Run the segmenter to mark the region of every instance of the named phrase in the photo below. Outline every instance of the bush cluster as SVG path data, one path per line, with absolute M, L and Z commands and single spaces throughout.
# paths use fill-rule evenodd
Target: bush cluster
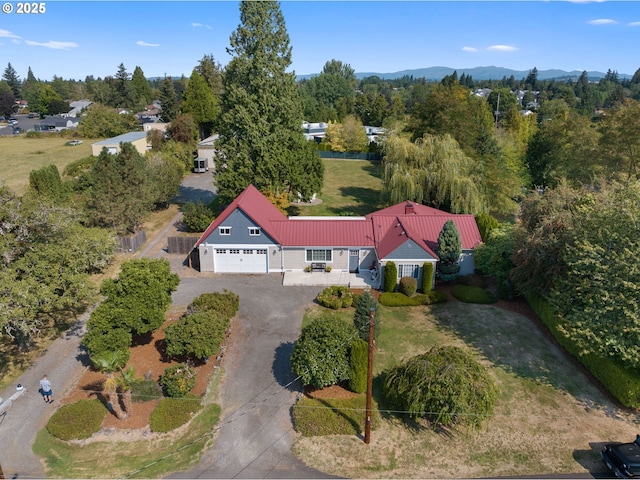
M 47 429 L 50 434 L 62 440 L 83 439 L 88 438 L 100 430 L 103 421 L 107 412 L 105 407 L 98 399 L 85 399 L 61 407 L 52 415 L 47 424 Z
M 379 304 L 389 307 L 412 306 L 427 305 L 431 305 L 439 303 L 443 303 L 447 301 L 447 296 L 442 292 L 433 290 L 427 294 L 419 294 L 409 297 L 399 292 L 389 293 L 385 292 L 380 295 L 379 300 Z
M 345 286 L 331 286 L 322 290 L 322 292 L 318 294 L 317 299 L 320 305 L 337 310 L 337 309 L 351 307 L 353 300 L 353 295 L 349 288 Z
M 165 398 L 160 401 L 151 414 L 149 422 L 151 431 L 161 433 L 165 433 L 175 429 L 187 423 L 201 408 L 201 400 L 195 396 L 190 395 L 182 398 Z
M 364 429 L 364 413 L 366 405 L 366 395 L 359 396 L 347 399 L 321 399 L 305 398 L 294 405 L 292 414 L 295 430 L 304 436 L 333 435 L 357 435 L 362 433 Z M 380 415 L 377 404 L 373 400 L 372 405 L 372 429 L 377 428 L 381 421 Z
M 601 356 L 594 354 L 580 355 L 581 348 L 560 332 L 559 327 L 561 323 L 561 319 L 544 297 L 532 293 L 524 296 L 534 311 L 560 344 L 572 355 L 578 359 L 623 405 L 632 408 L 640 408 L 640 373 L 627 368 L 608 357 Z
M 184 397 L 188 395 L 195 385 L 196 379 L 196 372 L 186 364 L 182 363 L 167 368 L 161 376 L 160 379 L 160 385 L 162 386 L 164 394 L 169 397 Z
M 413 296 L 417 290 L 417 282 L 415 278 L 406 276 L 400 278 L 399 285 L 399 291 L 403 294 L 409 297 Z
M 487 304 L 494 303 L 498 300 L 493 294 L 477 286 L 471 285 L 466 285 L 458 284 L 453 287 L 451 291 L 452 295 L 457 299 L 466 303 Z
M 185 317 L 165 328 L 166 351 L 168 356 L 176 358 L 185 357 L 201 361 L 218 354 L 225 340 L 232 319 L 237 313 L 239 306 L 239 296 L 226 290 L 222 293 L 216 292 L 203 294 L 196 298 L 189 306 Z
M 183 218 L 183 222 L 187 228 L 187 232 L 204 232 L 210 224 L 215 218 L 215 214 L 209 206 L 201 202 L 187 202 L 182 206 Z

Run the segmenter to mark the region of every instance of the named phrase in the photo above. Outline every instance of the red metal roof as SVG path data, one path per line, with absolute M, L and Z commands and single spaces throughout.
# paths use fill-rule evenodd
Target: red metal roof
M 383 258 L 401 245 L 409 238 L 436 258 L 437 240 L 444 223 L 448 220 L 452 219 L 459 231 L 463 250 L 472 249 L 482 241 L 473 215 L 463 214 L 452 214 L 430 207 L 410 202 L 403 202 L 370 214 L 362 219 L 328 219 L 324 217 L 300 219 L 290 219 L 283 214 L 251 184 L 222 212 L 199 239 L 196 246 L 206 239 L 232 212 L 239 208 L 277 243 L 284 246 L 336 246 L 347 246 L 377 247 L 379 258 Z
M 287 217 L 281 212 L 260 192 L 253 185 L 249 185 L 209 226 L 196 243 L 195 246 L 199 245 L 233 212 L 238 208 L 242 211 L 257 225 L 277 243 L 281 243 L 272 223 L 278 221 L 287 220 Z

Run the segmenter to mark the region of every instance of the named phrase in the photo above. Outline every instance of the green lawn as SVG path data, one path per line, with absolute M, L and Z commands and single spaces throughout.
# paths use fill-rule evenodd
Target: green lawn
M 324 216 L 349 215 L 363 216 L 383 207 L 380 201 L 382 184 L 381 177 L 381 162 L 375 161 L 322 159 L 325 166 L 324 185 L 318 198 L 323 202 L 321 204 L 309 206 L 298 206 L 298 215 L 311 216 L 320 215 Z
M 24 194 L 28 187 L 30 171 L 52 164 L 57 165 L 61 174 L 66 165 L 74 161 L 91 156 L 91 144 L 98 140 L 84 139 L 81 145 L 73 146 L 65 145 L 70 139 L 59 136 L 47 136 L 40 138 L 27 138 L 25 134 L 15 136 L 0 136 L 0 180 L 9 188 L 18 195 Z
M 544 335 L 533 322 L 518 314 L 489 305 L 480 305 L 452 301 L 429 307 L 380 307 L 376 320 L 381 323 L 374 364 L 374 398 L 383 410 L 383 422 L 372 434 L 372 446 L 367 446 L 353 435 L 332 435 L 299 438 L 293 452 L 308 465 L 332 475 L 348 478 L 466 478 L 585 472 L 600 474 L 606 470 L 599 456 L 598 443 L 604 439 L 633 438 L 637 426 L 635 414 L 613 405 Z M 483 364 L 488 365 L 500 391 L 494 414 L 479 431 L 463 429 L 436 432 L 424 421 L 412 421 L 399 415 L 385 415 L 386 401 L 381 395 L 382 373 L 389 368 L 426 351 L 436 345 L 454 345 L 470 350 Z M 339 316 L 347 322 L 352 321 L 354 309 L 334 311 L 315 305 L 306 312 L 304 323 L 325 316 Z

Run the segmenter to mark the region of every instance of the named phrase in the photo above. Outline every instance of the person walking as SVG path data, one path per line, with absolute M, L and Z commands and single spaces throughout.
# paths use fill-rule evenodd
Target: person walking
M 40 387 L 41 393 L 45 402 L 47 403 L 51 403 L 54 401 L 51 399 L 52 391 L 52 386 L 46 375 L 44 375 L 42 379 L 40 381 Z

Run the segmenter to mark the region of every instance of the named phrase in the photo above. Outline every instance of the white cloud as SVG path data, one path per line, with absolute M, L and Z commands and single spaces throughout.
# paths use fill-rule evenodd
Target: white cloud
M 517 47 L 506 45 L 494 45 L 487 47 L 487 50 L 492 51 L 507 52 L 511 52 L 516 51 L 519 49 Z
M 604 18 L 600 19 L 597 19 L 588 21 L 587 23 L 594 25 L 614 25 L 618 23 L 618 22 L 612 19 L 609 19 Z
M 635 22 L 630 22 L 628 25 L 628 26 L 633 27 L 639 27 L 640 25 L 640 21 L 633 21 Z
M 38 42 L 27 40 L 26 39 L 25 44 L 32 46 L 41 46 L 47 48 L 55 49 L 60 50 L 69 50 L 73 48 L 77 48 L 79 45 L 73 42 L 47 41 L 49 42 Z
M 191 24 L 193 26 L 191 27 L 197 28 L 201 27 L 202 28 L 211 29 L 213 28 L 209 25 L 204 24 L 195 22 Z
M 23 38 L 19 36 L 14 34 L 8 30 L 0 29 L 0 37 L 5 38 L 18 39 L 20 39 Z
M 464 46 L 462 49 L 462 51 L 467 52 L 477 52 L 478 50 L 477 48 L 473 47 Z
M 161 45 L 159 44 L 154 44 L 142 41 L 138 41 L 135 43 L 139 46 L 146 47 L 158 47 Z

